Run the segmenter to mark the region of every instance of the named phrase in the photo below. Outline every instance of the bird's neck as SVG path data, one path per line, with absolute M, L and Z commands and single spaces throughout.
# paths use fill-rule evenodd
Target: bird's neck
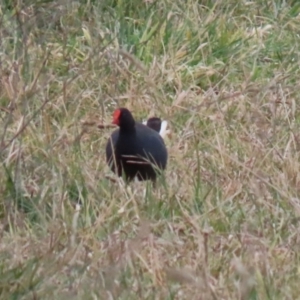
M 137 131 L 136 130 L 135 126 L 124 126 L 120 127 L 120 133 L 123 134 L 123 133 L 126 134 L 124 133 L 129 134 L 133 134 Z

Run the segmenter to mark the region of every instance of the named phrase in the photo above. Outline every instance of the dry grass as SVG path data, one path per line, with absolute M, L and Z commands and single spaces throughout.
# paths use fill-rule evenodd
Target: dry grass
M 299 221 L 300 212 L 299 141 L 299 56 L 300 7 L 297 1 L 137 1 L 94 1 L 34 2 L 2 0 L 0 14 L 0 106 L 1 124 L 0 145 L 1 163 L 0 174 L 1 199 L 0 291 L 1 299 L 151 299 L 299 299 L 299 262 L 298 249 L 300 240 Z M 111 181 L 106 176 L 112 176 L 104 160 L 105 143 L 112 129 L 108 126 L 114 107 L 127 106 L 139 120 L 155 115 L 169 120 L 171 133 L 166 141 L 169 151 L 168 168 L 157 189 L 146 183 L 134 183 L 126 187 L 121 180 Z

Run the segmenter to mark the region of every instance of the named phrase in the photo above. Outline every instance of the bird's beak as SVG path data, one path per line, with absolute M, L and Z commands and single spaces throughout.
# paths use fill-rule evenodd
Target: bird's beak
M 117 118 L 113 118 L 112 124 L 117 125 L 119 125 L 119 119 Z

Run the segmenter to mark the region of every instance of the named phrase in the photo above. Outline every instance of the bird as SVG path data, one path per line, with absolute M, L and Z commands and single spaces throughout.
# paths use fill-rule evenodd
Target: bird
M 139 181 L 151 180 L 155 183 L 157 177 L 157 173 L 166 169 L 168 157 L 168 152 L 163 139 L 157 131 L 141 123 L 135 121 L 131 113 L 128 109 L 123 107 L 115 110 L 113 114 L 113 124 L 114 124 L 120 127 L 114 131 L 109 138 L 106 145 L 106 160 L 111 170 L 120 177 L 125 175 L 125 180 L 128 182 L 132 181 L 136 176 Z
M 168 122 L 165 120 L 162 121 L 160 118 L 156 117 L 152 117 L 145 121 L 144 120 L 143 124 L 158 132 L 162 137 L 163 138 L 171 132 L 168 129 L 167 131 Z

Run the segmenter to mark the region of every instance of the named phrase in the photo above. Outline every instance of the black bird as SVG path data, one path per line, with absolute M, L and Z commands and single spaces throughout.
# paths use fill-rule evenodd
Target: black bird
M 163 139 L 158 132 L 143 124 L 136 122 L 128 109 L 124 108 L 115 109 L 113 116 L 113 124 L 119 125 L 119 129 L 114 131 L 108 140 L 106 147 L 106 159 L 112 171 L 118 174 L 118 176 L 122 176 L 124 171 L 125 179 L 128 181 L 132 181 L 136 176 L 140 181 L 149 179 L 155 182 L 158 171 L 164 170 L 166 168 L 168 156 L 167 150 Z
M 160 118 L 156 117 L 152 117 L 148 119 L 146 125 L 152 129 L 158 132 L 159 133 L 160 133 L 161 127 L 162 122 Z
M 147 120 L 148 121 L 143 122 L 144 125 L 146 125 L 156 131 L 164 138 L 169 132 L 169 130 L 167 130 L 168 122 L 164 120 L 162 121 L 160 118 L 156 117 L 152 117 Z

